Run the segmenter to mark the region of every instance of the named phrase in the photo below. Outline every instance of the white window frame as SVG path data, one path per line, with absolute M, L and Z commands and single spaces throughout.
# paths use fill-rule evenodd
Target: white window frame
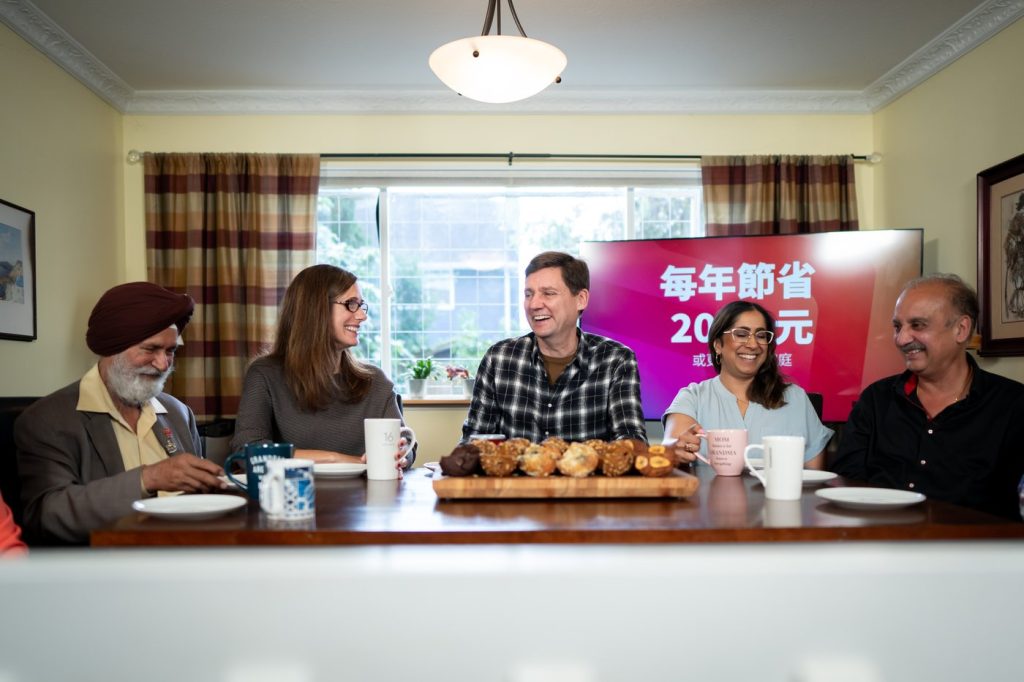
M 381 256 L 381 304 L 379 324 L 381 335 L 381 369 L 389 376 L 393 376 L 391 356 L 391 310 L 393 295 L 390 274 L 388 189 L 396 187 L 434 186 L 477 187 L 626 187 L 625 239 L 636 239 L 635 189 L 663 186 L 695 188 L 699 199 L 691 207 L 691 224 L 701 228 L 703 224 L 700 168 L 698 161 L 631 163 L 624 165 L 588 162 L 532 162 L 516 160 L 515 167 L 504 166 L 505 161 L 485 160 L 468 164 L 466 160 L 450 161 L 423 161 L 413 164 L 392 161 L 334 160 L 326 158 L 321 161 L 320 187 L 343 189 L 375 188 L 379 190 L 379 229 Z

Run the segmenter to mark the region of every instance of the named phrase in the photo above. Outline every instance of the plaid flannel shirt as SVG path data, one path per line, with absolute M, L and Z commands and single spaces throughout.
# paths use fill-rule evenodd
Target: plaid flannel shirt
M 579 342 L 577 354 L 553 386 L 549 384 L 548 376 L 533 333 L 496 343 L 486 353 L 480 364 L 468 416 L 463 426 L 463 442 L 473 433 L 502 433 L 509 438 L 524 437 L 536 443 L 552 435 L 570 441 L 631 438 L 647 441 L 641 404 L 639 376 L 636 358 L 632 350 L 616 341 L 577 330 Z

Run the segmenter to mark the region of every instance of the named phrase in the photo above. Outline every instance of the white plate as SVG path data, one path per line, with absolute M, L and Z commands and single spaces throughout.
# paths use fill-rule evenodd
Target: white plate
M 810 487 L 822 484 L 837 477 L 837 474 L 832 472 L 816 470 L 811 470 L 805 469 L 802 473 L 803 487 Z
M 243 490 L 243 488 L 230 479 L 225 475 L 222 475 L 218 477 L 222 482 L 226 484 L 228 489 L 232 489 Z M 246 474 L 242 473 L 243 474 L 233 474 L 236 480 L 239 480 L 246 484 Z
M 137 511 L 161 518 L 172 518 L 180 520 L 201 520 L 213 518 L 223 515 L 246 505 L 246 498 L 234 495 L 195 494 L 153 498 L 133 501 L 132 507 Z
M 896 509 L 920 503 L 926 499 L 925 495 L 915 492 L 894 489 L 851 487 L 830 488 L 814 491 L 817 496 L 844 508 L 862 510 L 875 510 Z
M 318 463 L 314 464 L 314 475 L 318 477 L 329 478 L 353 478 L 361 476 L 366 470 L 367 466 L 365 463 Z
M 432 472 L 436 472 L 439 468 L 439 462 L 427 462 L 423 464 L 423 467 L 431 471 Z

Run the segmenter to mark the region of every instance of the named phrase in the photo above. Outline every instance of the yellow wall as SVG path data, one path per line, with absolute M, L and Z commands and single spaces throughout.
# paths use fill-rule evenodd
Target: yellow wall
M 406 407 L 405 412 L 405 420 L 415 432 L 419 441 L 416 465 L 438 460 L 452 449 L 461 435 L 462 424 L 467 415 L 468 407 Z
M 976 280 L 977 250 L 976 173 L 1024 152 L 1024 77 L 1020 68 L 1024 61 L 1024 19 L 1017 22 L 877 113 L 875 117 L 875 149 L 885 157 L 875 174 L 876 224 L 880 227 L 924 226 L 925 230 L 925 272 L 955 272 L 973 284 Z M 980 359 L 983 367 L 1024 382 L 1024 359 L 1003 358 L 998 360 Z
M 123 196 L 122 116 L 4 26 L 0 24 L 0 90 L 3 94 L 0 117 L 0 198 L 36 212 L 37 340 L 32 342 L 0 340 L 0 395 L 41 395 L 70 382 L 82 374 L 94 360 L 83 342 L 89 310 L 102 291 L 124 279 Z

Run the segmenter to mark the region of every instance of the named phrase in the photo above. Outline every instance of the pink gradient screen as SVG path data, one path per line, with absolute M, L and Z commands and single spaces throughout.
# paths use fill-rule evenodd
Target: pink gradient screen
M 590 302 L 581 322 L 584 330 L 619 340 L 637 352 L 645 418 L 659 419 L 680 388 L 714 376 L 706 337 L 715 312 L 728 302 L 739 299 L 756 301 L 776 316 L 777 352 L 781 371 L 807 391 L 823 394 L 823 420 L 844 421 L 863 388 L 877 379 L 903 371 L 902 359 L 892 344 L 891 321 L 894 303 L 905 282 L 921 274 L 923 234 L 919 229 L 789 235 L 585 242 L 580 250 L 591 272 Z

